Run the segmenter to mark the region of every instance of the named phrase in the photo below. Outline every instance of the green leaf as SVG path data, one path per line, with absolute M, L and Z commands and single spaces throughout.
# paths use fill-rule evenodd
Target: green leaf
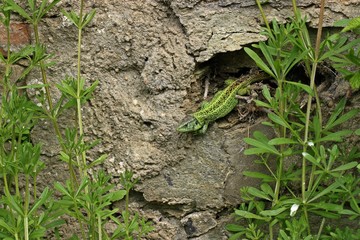
M 126 190 L 120 190 L 113 192 L 110 200 L 113 202 L 118 201 L 124 198 L 126 194 Z
M 233 234 L 227 239 L 230 240 L 236 240 L 241 239 L 239 238 L 245 234 L 245 232 L 239 232 L 234 234 Z
M 339 42 L 331 49 L 323 54 L 320 58 L 319 61 L 329 58 L 337 54 L 341 54 L 356 47 L 360 42 L 360 39 L 356 39 L 352 41 L 345 45 L 342 45 L 346 42 L 347 38 L 345 37 L 341 38 L 340 38 Z M 343 40 L 344 39 L 346 40 Z
M 332 127 L 336 126 L 345 122 L 357 115 L 360 111 L 360 109 L 354 109 L 350 110 L 350 111 L 346 113 L 341 115 L 337 120 L 332 123 Z
M 58 191 L 64 195 L 68 196 L 69 198 L 73 199 L 73 197 L 72 196 L 62 184 L 58 182 L 57 181 L 54 185 L 54 188 L 58 190 Z
M 30 233 L 29 238 L 32 239 L 39 239 L 45 236 L 45 234 L 47 230 L 46 228 L 41 226 L 37 226 L 37 228 Z
M 294 67 L 297 64 L 301 61 L 307 60 L 305 59 L 308 57 L 306 57 L 309 53 L 311 49 L 305 50 L 297 49 L 294 47 L 291 53 L 291 56 L 289 56 L 294 58 L 292 59 L 291 60 L 290 65 L 286 67 L 286 70 L 285 75 L 287 75 Z M 304 90 L 307 91 L 305 86 L 308 86 L 306 85 L 302 86 L 298 85 L 301 87 L 305 87 Z M 311 92 L 308 93 L 311 95 Z M 307 89 L 311 89 L 310 87 Z
M 259 131 L 255 131 L 253 134 L 253 135 L 255 139 L 260 141 L 264 143 L 266 143 L 270 140 L 269 139 L 263 132 Z
M 314 213 L 325 218 L 330 219 L 339 219 L 341 217 L 340 214 L 326 211 L 316 210 L 308 210 L 311 211 L 313 213 Z
M 322 142 L 331 141 L 339 142 L 343 141 L 343 137 L 351 134 L 354 131 L 348 130 L 341 130 L 343 131 L 334 132 L 336 133 L 331 133 L 320 139 L 314 142 L 318 143 Z
M 41 14 L 39 17 L 39 20 L 51 9 L 59 2 L 62 0 L 55 0 L 53 1 L 45 7 L 46 4 L 45 3 L 43 7 L 42 5 L 42 10 L 38 12 L 42 13 Z M 48 2 L 46 1 L 42 0 L 44 1 L 42 2 Z
M 89 13 L 84 16 L 83 21 L 81 25 L 81 28 L 83 28 L 92 20 L 95 15 L 96 11 L 95 9 L 92 9 Z
M 253 187 L 249 187 L 248 189 L 248 193 L 252 195 L 261 199 L 265 199 L 269 201 L 271 201 L 271 199 L 267 194 L 262 191 L 258 189 Z
M 349 169 L 351 169 L 357 166 L 358 164 L 358 162 L 354 161 L 349 163 L 348 163 L 340 166 L 336 168 L 331 170 L 332 172 L 341 171 L 345 171 Z
M 259 55 L 249 48 L 245 47 L 244 49 L 247 54 L 254 60 L 258 67 L 268 74 L 274 78 L 275 78 L 275 76 L 274 74 L 261 58 L 260 59 Z
M 358 18 L 354 18 L 350 20 L 347 24 L 347 26 L 341 31 L 344 32 L 356 29 L 356 28 L 360 28 L 360 17 L 356 17 Z
M 69 84 L 63 81 L 61 84 L 56 84 L 56 86 L 62 93 L 67 94 L 73 97 L 73 98 L 77 98 L 77 95 L 75 89 Z
M 31 19 L 30 15 L 28 15 L 24 9 L 23 9 L 18 5 L 13 1 L 15 0 L 6 0 L 7 4 L 9 5 L 3 9 L 6 10 L 11 10 L 15 12 L 16 12 L 27 20 L 31 22 Z
M 9 195 L 10 196 L 6 196 L 6 201 L 11 208 L 17 212 L 20 216 L 24 217 L 24 214 L 22 206 L 17 202 L 13 196 Z
M 291 240 L 291 239 L 284 230 L 281 229 L 279 233 L 280 233 L 281 237 L 282 240 Z
M 276 216 L 280 214 L 286 210 L 288 209 L 285 207 L 281 207 L 281 208 L 273 210 L 265 210 L 260 212 L 261 215 L 264 216 Z
M 66 221 L 62 219 L 58 219 L 56 220 L 51 222 L 45 225 L 45 226 L 47 229 L 51 229 L 57 227 L 58 227 L 66 223 Z
M 254 100 L 254 101 L 258 107 L 262 107 L 269 108 L 270 110 L 271 106 L 271 105 L 262 101 L 258 100 Z
M 351 210 L 347 209 L 344 209 L 339 212 L 339 213 L 343 215 L 357 215 L 359 214 Z
M 32 89 L 41 88 L 49 86 L 49 84 L 32 84 L 30 85 L 20 86 L 16 88 L 21 89 L 30 89 L 30 88 Z
M 270 153 L 280 156 L 281 155 L 280 152 L 278 152 L 274 146 L 270 145 L 267 144 L 259 141 L 252 138 L 245 138 L 244 141 L 248 144 L 256 147 L 262 149 L 267 152 Z
M 346 101 L 346 99 L 344 98 L 340 100 L 340 101 L 336 106 L 333 113 L 331 114 L 330 118 L 329 118 L 327 123 L 324 128 L 324 131 L 330 130 L 333 126 L 333 124 L 336 120 L 339 115 L 341 114 L 345 107 Z
M 61 11 L 65 17 L 69 20 L 78 28 L 80 28 L 80 22 L 79 17 L 74 11 L 68 12 L 67 12 L 63 10 Z
M 270 47 L 268 46 L 263 42 L 259 42 L 259 47 L 266 60 L 272 71 L 272 75 L 270 74 L 268 74 L 272 76 L 276 79 L 278 79 L 278 71 L 280 67 L 281 66 L 277 65 L 278 61 L 274 60 L 270 51 Z
M 359 136 L 360 136 L 360 128 L 358 129 L 354 132 L 354 133 Z
M 233 232 L 239 232 L 245 230 L 245 227 L 241 226 L 242 225 L 233 224 L 229 224 L 225 226 L 226 230 Z
M 291 126 L 288 123 L 288 122 L 279 116 L 272 112 L 268 113 L 268 116 L 273 122 L 278 124 L 291 130 L 292 130 Z
M 0 219 L 0 226 L 6 229 L 7 231 L 13 235 L 14 235 L 15 231 L 15 230 L 2 219 Z
M 306 152 L 303 152 L 302 154 L 305 159 L 309 161 L 315 165 L 319 167 L 321 167 L 320 163 L 320 159 L 315 159 L 313 156 Z
M 2 61 L 5 65 L 6 63 L 6 61 L 3 55 L 1 54 L 0 53 L 0 57 L 1 63 Z
M 37 200 L 31 209 L 28 213 L 28 215 L 30 215 L 35 211 L 47 201 L 51 194 L 51 192 L 50 192 L 48 187 L 46 187 L 39 198 Z
M 263 192 L 272 197 L 274 196 L 274 194 L 273 190 L 269 184 L 265 183 L 262 183 L 260 187 Z
M 107 154 L 104 154 L 102 155 L 97 159 L 89 164 L 87 167 L 89 169 L 90 169 L 97 165 L 101 164 L 106 160 L 108 156 Z
M 320 203 L 315 203 L 310 205 L 318 209 L 322 209 L 335 212 L 339 212 L 343 210 L 343 207 L 341 205 L 330 203 L 322 202 L 318 202 Z
M 350 21 L 350 19 L 342 19 L 340 20 L 339 20 L 334 23 L 334 27 L 345 27 Z
M 270 152 L 266 149 L 260 148 L 249 148 L 245 150 L 244 153 L 246 155 L 256 155 L 268 153 Z
M 269 221 L 269 218 L 257 215 L 253 213 L 247 211 L 241 210 L 235 210 L 235 214 L 244 218 L 251 219 L 255 219 Z
M 31 10 L 34 11 L 36 10 L 36 0 L 28 0 L 28 4 Z
M 81 182 L 74 196 L 75 198 L 79 196 L 82 191 L 89 183 L 89 182 L 88 178 L 84 177 Z
M 268 142 L 271 145 L 275 145 L 290 144 L 296 144 L 299 142 L 289 138 L 274 138 L 272 139 Z
M 352 88 L 353 89 L 357 90 L 360 89 L 360 71 L 357 71 L 349 80 L 350 84 Z
M 85 100 L 88 100 L 91 96 L 91 95 L 94 91 L 98 85 L 99 83 L 99 82 L 97 79 L 90 87 L 85 90 L 81 96 L 81 97 L 85 97 Z
M 68 163 L 70 160 L 70 156 L 64 152 L 62 151 L 60 151 L 60 159 L 63 161 Z
M 323 190 L 319 193 L 314 196 L 316 197 L 314 197 L 307 202 L 310 203 L 323 196 L 329 193 L 330 192 L 331 192 L 338 188 L 341 184 L 337 182 L 335 182 Z
M 288 84 L 294 85 L 302 89 L 309 94 L 309 95 L 314 96 L 314 92 L 308 85 L 297 82 L 285 81 Z
M 270 92 L 269 87 L 268 89 L 267 85 L 265 85 L 262 90 L 262 93 L 265 98 L 270 104 L 272 103 L 273 99 Z M 270 106 L 269 108 L 271 108 L 271 104 Z

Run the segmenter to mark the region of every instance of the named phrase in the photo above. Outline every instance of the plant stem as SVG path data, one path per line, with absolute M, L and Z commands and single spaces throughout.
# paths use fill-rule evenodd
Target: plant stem
M 82 239 L 86 239 L 85 236 L 85 232 L 81 217 L 80 217 L 82 214 L 79 209 L 77 202 L 77 197 L 75 197 L 75 194 L 72 200 L 73 200 L 75 215 L 75 217 L 78 221 L 80 226 L 81 236 L 82 234 Z
M 323 218 L 322 219 L 319 229 L 316 239 L 317 240 L 319 240 L 324 226 L 325 224 L 325 220 L 327 219 Z
M 325 0 L 321 0 L 321 5 L 320 9 L 319 22 L 317 35 L 315 49 L 314 57 L 310 79 L 310 87 L 314 92 L 315 90 L 315 79 L 318 62 L 320 46 L 321 41 L 322 29 L 324 10 L 325 4 Z M 308 95 L 306 114 L 305 128 L 304 141 L 305 145 L 304 143 L 303 151 L 306 152 L 307 148 L 309 133 L 310 118 L 312 103 L 312 96 Z M 303 201 L 305 201 L 306 181 L 306 160 L 307 159 L 303 158 L 302 181 L 302 191 Z M 318 109 L 319 112 L 322 109 Z
M 317 34 L 315 49 L 311 72 L 310 81 L 310 88 L 314 91 L 316 91 L 315 86 L 315 79 L 317 67 L 318 63 L 321 39 L 322 31 L 323 19 L 325 4 L 325 0 L 321 0 L 320 12 L 319 19 Z M 304 141 L 303 152 L 307 152 L 307 147 L 309 135 L 309 131 L 310 119 L 312 103 L 312 96 L 309 94 L 308 96 L 306 114 L 305 126 Z M 304 206 L 304 214 L 308 223 L 308 217 L 306 205 L 307 200 L 306 191 L 306 160 L 303 156 L 302 163 L 302 184 L 301 188 L 302 192 L 302 199 Z M 308 232 L 310 235 L 310 225 L 308 224 Z M 318 111 L 322 111 L 319 108 Z
M 33 192 L 34 202 L 36 202 L 37 198 L 37 175 L 35 175 L 33 181 Z
M 48 112 L 49 110 L 49 115 L 56 133 L 59 142 L 63 150 L 65 149 L 61 132 L 57 120 L 53 115 L 53 105 L 52 101 L 51 94 L 47 78 L 46 70 L 45 69 L 44 63 L 41 59 L 40 63 L 40 67 L 42 80 L 45 87 L 46 99 L 49 107 Z M 35 37 L 35 43 L 40 46 L 40 42 L 38 25 L 35 21 L 33 24 L 34 33 Z
M 29 232 L 28 215 L 29 203 L 30 199 L 29 184 L 29 176 L 27 173 L 25 176 L 25 189 L 24 206 L 24 234 L 25 240 L 29 240 Z
M 41 59 L 40 63 L 40 67 L 42 79 L 45 86 L 47 103 L 48 103 L 50 113 L 53 109 L 53 105 L 51 97 L 50 89 L 48 84 L 47 77 L 45 69 L 44 63 Z M 39 32 L 38 28 L 38 24 L 39 23 L 35 22 L 33 24 L 35 39 L 35 43 L 38 45 L 40 45 Z
M 97 215 L 98 225 L 97 223 L 98 227 L 98 239 L 101 240 L 102 238 L 102 226 L 101 217 L 98 213 Z
M 6 62 L 5 71 L 2 81 L 3 88 L 1 105 L 1 114 L 0 119 L 1 127 L 3 126 L 4 106 L 5 100 L 6 102 L 6 97 L 8 93 L 7 83 L 8 81 L 8 77 L 11 71 L 10 58 L 10 53 L 11 55 L 10 48 L 10 30 L 9 25 L 5 25 L 6 30 L 7 42 L 6 48 L 7 46 L 7 58 Z M 5 152 L 4 147 L 3 148 L 4 142 L 2 140 L 1 153 L 0 160 L 0 164 L 3 170 L 4 191 L 7 196 L 11 195 L 10 194 L 8 182 L 7 177 L 6 165 L 5 161 Z
M 82 32 L 82 26 L 83 16 L 84 4 L 84 0 L 80 0 L 79 25 L 78 23 L 78 43 L 77 50 L 78 54 L 77 63 L 77 115 L 78 123 L 79 135 L 82 136 L 84 135 L 82 117 L 81 104 L 81 93 L 82 87 L 81 80 L 82 82 L 81 75 L 81 54 Z M 81 169 L 80 169 L 82 176 L 87 176 L 86 163 L 86 153 L 87 152 L 83 151 L 81 156 L 82 160 L 82 164 L 79 163 L 79 166 L 81 166 Z M 83 139 L 81 136 L 81 140 L 83 144 Z M 85 190 L 87 191 L 87 187 Z
M 280 192 L 281 183 L 283 168 L 283 163 L 284 159 L 283 155 L 278 158 L 277 167 L 276 185 L 275 186 L 274 197 L 272 205 L 272 206 L 277 205 Z M 280 117 L 284 119 L 285 109 L 286 99 L 284 98 L 283 87 L 284 80 L 282 75 L 281 77 L 278 81 L 279 95 L 279 113 Z M 280 137 L 286 137 L 286 127 L 282 126 L 280 126 Z M 280 146 L 280 152 L 283 153 L 284 151 L 284 146 L 282 143 Z
M 129 209 L 129 194 L 130 188 L 127 187 L 126 191 L 125 202 L 125 216 L 124 221 L 126 228 L 126 237 L 128 238 L 130 237 L 129 226 L 129 214 L 130 216 Z
M 270 31 L 270 27 L 269 24 L 267 20 L 264 12 L 260 2 L 259 0 L 256 0 L 257 5 L 259 9 L 264 22 L 268 30 L 269 29 Z
M 62 150 L 66 153 L 66 148 L 64 142 L 60 129 L 56 116 L 54 116 L 52 99 L 51 96 L 50 88 L 48 83 L 46 70 L 45 67 L 44 63 L 41 59 L 40 63 L 40 67 L 42 80 L 45 87 L 46 100 L 48 104 L 49 108 L 50 109 L 46 109 L 46 110 L 54 128 L 57 138 Z M 33 21 L 33 26 L 35 39 L 35 43 L 40 46 L 40 39 L 39 34 L 38 21 L 34 20 L 36 21 Z M 76 175 L 74 169 L 72 165 L 72 161 L 70 160 L 68 164 L 68 166 L 70 174 L 70 178 L 72 183 L 77 183 L 77 180 Z

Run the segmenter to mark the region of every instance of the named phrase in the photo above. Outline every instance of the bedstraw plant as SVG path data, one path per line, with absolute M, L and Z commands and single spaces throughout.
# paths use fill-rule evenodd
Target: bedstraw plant
M 95 171 L 94 167 L 104 162 L 108 156 L 104 155 L 90 162 L 86 153 L 100 142 L 86 142 L 82 112 L 82 108 L 92 96 L 99 82 L 97 79 L 90 85 L 81 74 L 81 50 L 83 30 L 91 22 L 95 15 L 95 10 L 85 13 L 84 0 L 79 0 L 79 13 L 62 11 L 65 16 L 76 26 L 78 34 L 76 76 L 69 76 L 57 84 L 50 84 L 46 69 L 53 64 L 52 55 L 48 53 L 40 38 L 39 26 L 42 18 L 60 2 L 60 0 L 44 0 L 40 1 L 30 0 L 19 5 L 15 0 L 2 0 L 0 4 L 0 20 L 6 30 L 7 44 L 6 54 L 0 54 L 0 62 L 4 69 L 1 73 L 0 134 L 0 175 L 3 186 L 0 190 L 0 238 L 8 240 L 13 239 L 46 239 L 51 229 L 57 239 L 64 239 L 57 230 L 65 223 L 64 215 L 77 220 L 79 236 L 75 233 L 70 239 L 132 239 L 139 238 L 152 230 L 150 223 L 129 211 L 129 195 L 136 182 L 131 172 L 126 171 L 121 175 L 123 189 L 115 190 L 115 186 L 110 183 L 110 176 L 102 171 Z M 59 159 L 67 163 L 70 177 L 65 183 L 55 182 L 54 187 L 48 186 L 39 191 L 37 180 L 46 164 L 41 160 L 41 144 L 32 144 L 31 139 L 31 129 L 40 121 L 48 121 L 52 123 L 60 146 Z M 17 14 L 32 26 L 34 35 L 34 44 L 26 46 L 18 51 L 10 50 L 11 42 L 10 26 L 13 14 Z M 75 109 L 75 125 L 70 125 L 64 129 L 59 128 L 59 117 L 68 109 Z M 41 74 L 42 84 L 27 85 L 25 81 L 31 71 L 37 71 Z M 19 76 L 14 75 L 14 67 L 20 60 L 25 67 Z M 25 96 L 28 89 L 35 89 L 39 93 L 34 101 Z M 61 92 L 61 97 L 55 102 L 51 94 L 53 85 Z M 125 198 L 125 209 L 112 208 L 113 203 Z M 113 223 L 118 226 L 114 232 L 105 231 L 108 223 Z M 53 194 L 55 190 L 60 195 L 60 199 L 54 199 Z M 90 168 L 94 173 L 91 177 L 88 173 Z
M 295 0 L 293 0 L 294 17 L 286 24 L 280 24 L 275 20 L 269 23 L 259 2 L 257 1 L 265 26 L 262 33 L 267 37 L 267 41 L 252 45 L 259 51 L 256 52 L 250 48 L 245 48 L 246 53 L 254 60 L 258 67 L 270 75 L 278 83 L 274 95 L 266 85 L 263 90 L 264 101 L 256 100 L 256 104 L 268 111 L 268 121 L 263 123 L 273 129 L 276 136 L 271 138 L 259 131 L 254 132 L 252 137 L 243 139 L 250 146 L 244 153 L 248 155 L 256 155 L 256 162 L 265 166 L 269 173 L 247 171 L 242 174 L 246 176 L 256 178 L 261 181 L 260 187 L 242 187 L 241 196 L 244 201 L 235 212 L 236 219 L 240 220 L 240 224 L 229 224 L 226 229 L 233 233 L 229 239 L 305 239 L 360 239 L 347 237 L 358 235 L 358 231 L 331 224 L 331 220 L 348 217 L 350 221 L 360 218 L 359 158 L 360 154 L 357 147 L 349 149 L 344 140 L 351 135 L 360 135 L 360 129 L 343 129 L 344 123 L 358 115 L 359 109 L 346 110 L 346 99 L 340 100 L 330 115 L 325 118 L 322 102 L 318 95 L 315 78 L 320 64 L 325 61 L 329 62 L 350 81 L 353 88 L 359 88 L 360 81 L 359 72 L 349 71 L 350 64 L 358 68 L 360 63 L 359 48 L 360 39 L 356 38 L 351 41 L 342 33 L 359 28 L 359 19 L 349 21 L 342 32 L 322 37 L 322 27 L 325 1 L 321 0 L 319 22 L 315 44 L 313 47 L 306 24 L 306 18 L 301 16 Z M 309 84 L 288 80 L 289 73 L 296 66 L 302 66 L 309 79 Z

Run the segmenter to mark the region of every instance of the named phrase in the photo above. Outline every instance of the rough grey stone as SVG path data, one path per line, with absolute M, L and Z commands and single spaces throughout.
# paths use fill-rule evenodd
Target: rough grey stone
M 198 212 L 192 213 L 181 219 L 181 223 L 183 226 L 188 237 L 195 237 L 203 234 L 207 232 L 211 229 L 215 227 L 217 224 L 216 220 L 214 218 L 213 214 L 207 211 L 202 211 L 204 212 Z
M 175 0 L 171 2 L 171 6 L 184 28 L 189 39 L 188 50 L 195 58 L 197 62 L 204 62 L 211 59 L 215 54 L 239 50 L 245 45 L 260 41 L 264 41 L 265 37 L 259 34 L 260 30 L 260 25 L 262 21 L 260 13 L 254 1 L 240 1 L 234 0 L 212 1 L 197 1 L 189 3 L 185 0 Z M 331 27 L 337 20 L 359 16 L 360 12 L 359 1 L 355 0 L 351 1 L 342 1 L 332 0 L 327 2 L 324 21 L 324 27 Z M 274 18 L 281 22 L 285 22 L 289 17 L 293 16 L 291 4 L 291 1 L 270 1 L 262 5 L 269 22 Z M 302 1 L 297 1 L 299 8 L 307 15 L 310 26 L 316 27 L 319 11 L 319 6 L 310 0 L 304 0 Z
M 239 187 L 257 182 L 242 176 L 242 170 L 261 170 L 254 163 L 254 159 L 243 155 L 244 143 L 242 139 L 247 136 L 248 123 L 238 124 L 227 129 L 218 128 L 229 119 L 223 119 L 212 125 L 204 136 L 182 135 L 174 130 L 188 112 L 192 112 L 200 105 L 203 92 L 202 79 L 195 76 L 194 70 L 200 63 L 211 66 L 210 62 L 216 58 L 215 67 L 222 72 L 231 73 L 237 72 L 240 68 L 253 66 L 249 59 L 237 56 L 245 45 L 266 40 L 259 33 L 262 22 L 258 9 L 251 1 L 225 0 L 218 1 L 210 0 L 146 0 L 142 1 L 124 0 L 107 0 L 103 1 L 89 1 L 87 8 L 94 7 L 97 11 L 96 17 L 83 34 L 82 74 L 88 84 L 98 79 L 100 84 L 89 104 L 84 107 L 84 122 L 87 140 L 101 139 L 102 143 L 89 154 L 89 158 L 95 158 L 103 153 L 109 154 L 109 158 L 101 167 L 113 176 L 113 182 L 117 184 L 120 173 L 130 168 L 142 182 L 134 189 L 144 197 L 144 204 L 138 207 L 154 222 L 156 230 L 149 235 L 149 239 L 185 239 L 190 236 L 200 239 L 226 239 L 226 233 L 221 229 L 229 219 L 229 214 L 216 216 L 220 212 L 234 207 L 239 201 Z M 69 22 L 54 11 L 41 25 L 42 37 L 50 52 L 55 53 L 57 64 L 50 68 L 48 76 L 52 86 L 68 75 L 76 76 L 76 30 Z M 55 157 L 58 149 L 51 125 L 47 123 L 34 128 L 33 135 L 37 142 L 45 142 L 43 147 L 49 168 L 43 183 L 49 183 L 49 176 L 63 182 L 66 166 Z M 330 27 L 335 21 L 345 17 L 360 16 L 359 1 L 351 0 L 347 1 L 327 0 L 325 26 Z M 283 22 L 292 14 L 290 1 L 271 1 L 263 5 L 267 16 Z M 298 1 L 299 6 L 309 17 L 309 26 L 316 27 L 319 7 L 310 0 Z M 197 232 L 189 234 L 183 229 L 191 217 Z M 67 0 L 59 4 L 58 9 L 68 9 L 74 2 Z M 63 118 L 63 127 L 74 116 L 70 111 Z M 249 130 L 262 129 L 259 118 Z M 217 90 L 211 84 L 210 95 Z M 58 99 L 59 93 L 54 91 L 53 98 Z M 220 65 L 224 59 L 230 64 Z

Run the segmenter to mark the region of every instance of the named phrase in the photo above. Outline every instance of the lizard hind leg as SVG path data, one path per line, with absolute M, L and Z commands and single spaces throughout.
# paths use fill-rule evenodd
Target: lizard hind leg
M 247 86 L 249 87 L 242 88 L 238 90 L 237 95 L 240 96 L 247 95 L 251 93 L 251 87 Z

